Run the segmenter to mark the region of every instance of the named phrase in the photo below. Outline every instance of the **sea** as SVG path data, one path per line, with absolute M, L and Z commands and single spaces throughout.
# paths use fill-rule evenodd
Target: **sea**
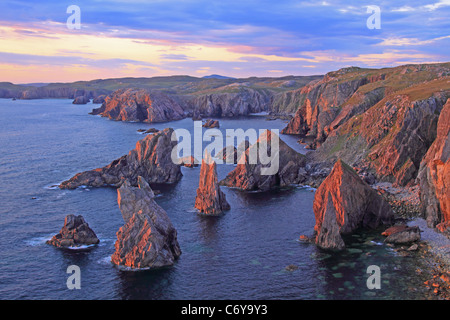
M 161 300 L 231 300 L 410 299 L 427 299 L 427 291 L 423 284 L 427 276 L 428 262 L 415 252 L 403 255 L 384 243 L 380 230 L 362 231 L 345 238 L 347 248 L 341 252 L 326 251 L 298 240 L 300 235 L 311 235 L 315 224 L 313 209 L 314 189 L 308 186 L 293 186 L 266 192 L 244 192 L 237 189 L 221 187 L 232 209 L 217 218 L 200 215 L 194 207 L 200 168 L 182 168 L 183 177 L 177 184 L 151 186 L 162 192 L 155 200 L 167 213 L 177 231 L 182 254 L 173 266 L 155 270 L 134 271 L 119 269 L 111 263 L 117 231 L 124 223 L 118 206 L 116 189 L 83 187 L 73 190 L 61 190 L 56 186 L 79 172 L 105 166 L 135 147 L 136 142 L 144 137 L 137 129 L 183 128 L 192 132 L 194 127 L 192 119 L 153 124 L 114 121 L 88 114 L 97 105 L 75 105 L 68 99 L 15 100 L 0 98 L 0 300 L 92 300 L 152 299 Z M 60 249 L 45 243 L 59 231 L 67 214 L 82 215 L 100 239 L 99 245 L 74 249 Z M 220 119 L 220 130 L 225 134 L 225 129 L 282 129 L 286 124 L 284 120 L 267 121 L 263 114 L 233 119 Z M 80 289 L 69 289 L 67 283 L 69 276 L 68 267 L 74 265 L 80 267 Z M 294 136 L 279 135 L 282 140 L 300 153 L 307 152 Z M 379 267 L 379 288 L 370 287 L 372 266 Z M 219 179 L 223 179 L 235 166 L 231 164 L 217 165 Z

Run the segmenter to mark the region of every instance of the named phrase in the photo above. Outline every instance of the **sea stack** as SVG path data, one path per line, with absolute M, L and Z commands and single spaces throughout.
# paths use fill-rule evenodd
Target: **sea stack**
M 203 213 L 207 215 L 218 215 L 224 211 L 229 210 L 230 206 L 227 201 L 224 193 L 220 189 L 217 175 L 216 164 L 207 150 L 205 150 L 205 155 L 202 161 L 200 173 L 199 184 L 195 201 L 195 207 Z
M 301 183 L 305 180 L 299 169 L 305 167 L 305 157 L 294 150 L 281 140 L 277 134 L 269 130 L 265 130 L 260 136 L 256 143 L 247 148 L 245 152 L 239 157 L 237 167 L 228 174 L 226 178 L 219 183 L 222 185 L 239 188 L 247 191 L 254 190 L 266 191 L 278 187 L 282 187 Z M 261 160 L 260 151 L 262 147 L 262 154 L 270 155 L 272 162 L 264 164 Z M 263 169 L 274 169 L 272 174 L 270 170 L 264 174 Z M 278 144 L 272 145 L 273 142 Z M 267 152 L 263 151 L 267 148 Z
M 82 246 L 98 244 L 99 240 L 96 235 L 94 231 L 90 228 L 88 224 L 81 215 L 77 216 L 70 214 L 65 217 L 64 225 L 58 234 L 52 237 L 52 239 L 47 241 L 47 243 L 58 247 L 68 248 L 66 247 L 78 247 Z
M 314 229 L 315 235 L 315 241 L 317 245 L 323 248 L 341 250 L 345 248 L 345 244 L 342 235 L 349 234 L 360 228 L 375 228 L 381 225 L 392 224 L 394 217 L 394 213 L 389 205 L 377 192 L 361 179 L 353 169 L 342 161 L 338 160 L 335 164 L 330 174 L 322 183 L 317 190 L 315 196 L 313 206 L 316 222 Z
M 420 187 L 420 195 L 422 206 L 422 211 L 427 221 L 428 227 L 436 227 L 442 232 L 446 230 L 450 227 L 450 99 L 448 99 L 441 112 L 438 120 L 437 129 L 437 136 L 421 162 L 418 176 L 418 180 Z
M 154 193 L 144 178 L 139 176 L 138 179 L 138 187 L 134 187 L 126 180 L 118 190 L 118 202 L 125 224 L 121 227 L 117 233 L 117 240 L 115 244 L 115 251 L 111 257 L 111 261 L 116 265 L 126 267 L 133 269 L 150 269 L 173 265 L 175 261 L 181 254 L 181 250 L 177 240 L 177 232 L 164 209 L 161 208 L 154 200 Z
M 113 161 L 112 163 L 105 167 L 79 173 L 70 179 L 61 183 L 59 187 L 62 189 L 74 189 L 82 185 L 96 187 L 110 186 L 119 187 L 125 180 L 129 180 L 130 184 L 136 187 L 138 176 L 141 176 L 150 183 L 174 183 L 180 180 L 182 176 L 180 165 L 173 163 L 171 156 L 171 152 L 178 142 L 170 140 L 174 131 L 171 127 L 163 130 L 147 136 L 136 143 L 136 148 L 120 158 Z

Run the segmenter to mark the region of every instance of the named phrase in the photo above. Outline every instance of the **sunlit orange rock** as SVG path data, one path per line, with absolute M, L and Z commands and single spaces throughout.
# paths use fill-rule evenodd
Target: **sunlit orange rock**
M 106 97 L 101 107 L 93 110 L 91 114 L 96 115 L 100 115 L 111 119 L 125 121 L 134 121 L 151 123 L 158 122 L 163 122 L 183 119 L 185 116 L 182 107 L 174 100 L 165 94 L 157 92 L 150 92 L 144 89 L 121 89 L 117 90 Z
M 88 224 L 81 215 L 77 216 L 71 214 L 65 217 L 64 225 L 58 234 L 52 237 L 52 239 L 47 241 L 47 244 L 53 245 L 57 247 L 77 247 L 87 245 L 99 244 L 99 240 L 94 231 L 90 228 Z
M 115 244 L 115 251 L 111 257 L 111 261 L 116 265 L 135 269 L 150 269 L 173 265 L 175 261 L 181 254 L 181 250 L 177 240 L 177 232 L 170 220 L 167 214 L 154 200 L 154 193 L 146 181 L 142 177 L 138 177 L 138 187 L 134 187 L 127 181 L 117 190 L 118 194 L 118 202 L 125 224 L 121 227 L 117 233 L 117 240 Z
M 351 233 L 360 228 L 375 228 L 383 224 L 390 224 L 393 222 L 394 214 L 390 206 L 379 194 L 360 178 L 352 168 L 340 160 L 335 163 L 332 171 L 319 187 L 316 192 L 313 205 L 316 223 L 314 228 L 316 240 L 316 244 L 323 248 L 340 250 L 346 247 L 342 235 Z
M 450 99 L 448 99 L 440 114 L 437 126 L 437 137 L 426 154 L 421 163 L 418 178 L 420 189 L 420 195 L 422 207 L 422 211 L 425 216 L 429 227 L 434 227 L 439 224 L 450 222 Z M 440 229 L 444 230 L 445 223 Z
M 199 186 L 197 190 L 197 195 L 195 201 L 195 207 L 203 213 L 209 215 L 217 215 L 225 211 L 230 209 L 230 206 L 226 199 L 225 194 L 221 191 L 219 186 L 216 168 L 216 164 L 213 160 L 208 151 L 205 151 L 205 155 L 202 161 L 201 169 L 200 171 Z

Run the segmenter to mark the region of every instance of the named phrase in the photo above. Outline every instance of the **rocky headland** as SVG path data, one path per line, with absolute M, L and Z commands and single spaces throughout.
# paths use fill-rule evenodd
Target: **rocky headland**
M 60 189 L 74 189 L 81 186 L 101 187 L 106 186 L 120 187 L 127 179 L 131 185 L 136 186 L 137 184 L 138 176 L 141 176 L 150 183 L 174 183 L 180 180 L 182 176 L 180 165 L 173 163 L 171 157 L 172 149 L 176 146 L 177 142 L 171 140 L 173 132 L 173 128 L 167 128 L 161 131 L 148 135 L 143 139 L 138 141 L 135 148 L 125 155 L 115 160 L 105 167 L 79 173 L 70 179 L 59 184 Z
M 159 92 L 150 92 L 144 89 L 119 89 L 106 97 L 100 108 L 92 110 L 91 114 L 104 116 L 114 120 L 127 121 L 145 122 L 149 123 L 164 122 L 183 119 L 185 116 L 184 111 L 180 105 L 166 94 Z

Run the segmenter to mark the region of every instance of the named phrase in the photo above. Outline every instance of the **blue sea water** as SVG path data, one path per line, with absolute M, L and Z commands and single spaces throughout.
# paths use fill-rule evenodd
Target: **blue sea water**
M 109 262 L 118 230 L 124 223 L 117 204 L 117 194 L 115 188 L 79 188 L 75 190 L 60 190 L 54 186 L 81 171 L 104 166 L 134 148 L 136 142 L 143 137 L 137 130 L 153 127 L 160 129 L 167 127 L 193 129 L 192 119 L 160 124 L 150 124 L 119 122 L 87 114 L 95 105 L 73 105 L 70 100 L 49 99 L 39 100 L 16 100 L 0 99 L 0 299 L 420 299 L 426 297 L 423 280 L 415 271 L 427 269 L 426 262 L 414 254 L 404 257 L 385 245 L 379 231 L 357 234 L 347 239 L 348 249 L 340 253 L 332 253 L 321 250 L 314 246 L 298 242 L 299 235 L 312 233 L 315 221 L 312 207 L 314 192 L 311 188 L 294 187 L 266 193 L 245 192 L 222 187 L 232 209 L 219 217 L 207 217 L 197 214 L 194 203 L 200 168 L 182 168 L 183 178 L 176 185 L 156 186 L 163 193 L 155 199 L 167 212 L 177 231 L 182 254 L 174 266 L 157 270 L 132 272 L 118 269 Z M 60 249 L 44 243 L 59 231 L 67 214 L 81 214 L 100 238 L 100 245 L 76 250 Z M 282 129 L 285 125 L 283 120 L 267 121 L 261 115 L 237 119 L 220 119 L 222 131 L 228 128 Z M 66 272 L 68 265 L 78 265 L 81 270 L 81 290 L 69 290 L 65 284 L 69 276 Z M 365 284 L 369 276 L 366 272 L 369 265 L 378 265 L 381 270 L 381 289 L 369 290 Z M 281 136 L 283 140 L 300 152 L 305 152 L 293 136 Z M 233 169 L 233 165 L 218 165 L 219 180 Z M 292 264 L 299 268 L 293 271 L 286 271 L 285 267 Z

